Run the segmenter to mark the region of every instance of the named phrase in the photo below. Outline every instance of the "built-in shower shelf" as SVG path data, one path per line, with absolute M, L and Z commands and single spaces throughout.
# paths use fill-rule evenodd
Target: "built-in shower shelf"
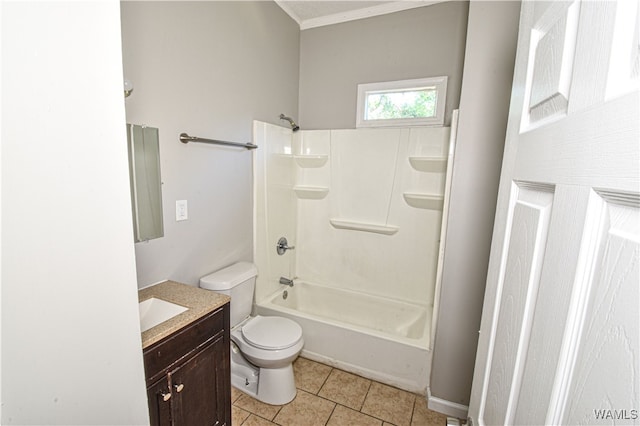
M 443 204 L 443 196 L 423 193 L 403 193 L 403 196 L 408 205 L 418 208 L 434 210 L 442 210 Z
M 305 168 L 316 168 L 324 166 L 328 160 L 328 155 L 294 155 L 294 159 L 299 166 Z
M 447 165 L 447 157 L 438 157 L 416 156 L 414 157 L 409 157 L 409 161 L 411 165 L 415 170 L 423 172 L 442 173 L 446 171 Z
M 336 219 L 334 218 L 329 220 L 333 227 L 339 229 L 344 229 L 375 233 L 387 235 L 392 235 L 398 232 L 399 227 L 390 225 L 384 225 L 352 221 L 341 219 Z
M 329 188 L 325 187 L 311 186 L 303 186 L 294 186 L 294 191 L 297 197 L 303 199 L 321 199 L 325 198 L 329 191 Z
M 280 159 L 289 160 L 294 157 L 290 154 L 282 153 L 274 153 L 270 155 L 275 159 Z

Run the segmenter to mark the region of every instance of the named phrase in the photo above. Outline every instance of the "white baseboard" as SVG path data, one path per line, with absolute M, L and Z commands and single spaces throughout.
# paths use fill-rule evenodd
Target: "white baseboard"
M 430 388 L 427 388 L 427 405 L 429 409 L 435 411 L 454 417 L 461 419 L 466 419 L 468 414 L 468 406 L 446 400 L 436 397 L 432 396 Z

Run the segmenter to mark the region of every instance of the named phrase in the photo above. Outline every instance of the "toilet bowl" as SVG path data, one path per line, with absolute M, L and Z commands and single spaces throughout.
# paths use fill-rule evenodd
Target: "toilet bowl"
M 252 363 L 260 367 L 279 368 L 292 363 L 297 357 L 303 346 L 302 329 L 298 324 L 291 320 L 281 317 L 266 317 L 258 315 L 254 317 L 250 317 L 238 326 L 234 327 L 231 332 L 231 338 L 245 357 Z
M 275 405 L 282 405 L 292 401 L 296 394 L 296 390 L 292 364 L 302 350 L 304 343 L 301 326 L 290 319 L 274 316 L 250 316 L 257 272 L 253 264 L 246 262 L 240 262 L 208 275 L 200 279 L 200 287 L 226 294 L 231 296 L 231 380 L 233 386 L 263 402 Z

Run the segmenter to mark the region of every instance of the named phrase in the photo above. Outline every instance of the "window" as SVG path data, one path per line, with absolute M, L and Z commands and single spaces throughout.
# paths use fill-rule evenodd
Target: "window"
M 446 94 L 447 76 L 398 81 L 363 84 L 358 84 L 358 98 L 356 127 L 424 126 L 442 126 L 444 122 L 444 111 Z

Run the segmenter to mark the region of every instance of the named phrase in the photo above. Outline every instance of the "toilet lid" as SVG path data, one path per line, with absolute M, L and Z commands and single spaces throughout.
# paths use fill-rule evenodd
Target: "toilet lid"
M 242 335 L 247 342 L 256 347 L 262 349 L 269 349 L 273 350 L 284 349 L 294 345 L 299 342 L 302 337 L 302 329 L 296 322 L 282 317 L 265 317 L 257 315 L 242 327 Z

